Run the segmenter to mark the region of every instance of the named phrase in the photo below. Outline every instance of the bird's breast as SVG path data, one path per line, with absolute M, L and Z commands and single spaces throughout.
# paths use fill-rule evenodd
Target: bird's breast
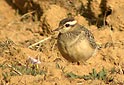
M 87 41 L 87 37 L 86 39 L 83 35 L 75 36 L 77 35 L 70 35 L 72 34 L 68 35 L 67 34 L 65 35 L 66 34 L 61 35 L 63 34 L 59 35 L 58 40 L 58 47 L 60 51 L 63 56 L 64 57 L 69 60 L 70 59 L 72 61 L 77 61 L 81 59 L 85 60 L 89 59 L 92 55 L 94 51 L 94 50 L 91 46 L 88 40 Z

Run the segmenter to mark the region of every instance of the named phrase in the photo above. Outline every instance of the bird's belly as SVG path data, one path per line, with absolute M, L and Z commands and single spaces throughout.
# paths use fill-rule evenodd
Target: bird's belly
M 64 45 L 61 43 L 60 42 L 59 49 L 60 51 L 64 58 L 65 58 L 70 61 L 75 62 L 82 60 L 85 61 L 89 59 L 92 55 L 94 53 L 95 49 L 92 48 L 90 44 L 89 44 L 87 40 L 82 40 L 82 41 L 75 43 L 71 45 L 69 43 L 65 45 Z

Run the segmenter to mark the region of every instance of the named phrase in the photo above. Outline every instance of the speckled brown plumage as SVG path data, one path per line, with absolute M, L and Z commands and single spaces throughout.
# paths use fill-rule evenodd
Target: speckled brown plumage
M 89 59 L 94 53 L 97 48 L 97 44 L 95 42 L 93 34 L 87 29 L 84 27 L 80 25 L 76 22 L 74 18 L 65 18 L 67 19 L 62 19 L 64 20 L 60 21 L 59 28 L 58 27 L 60 34 L 59 32 L 58 39 L 58 48 L 63 57 L 69 61 L 74 62 L 83 61 L 83 62 Z

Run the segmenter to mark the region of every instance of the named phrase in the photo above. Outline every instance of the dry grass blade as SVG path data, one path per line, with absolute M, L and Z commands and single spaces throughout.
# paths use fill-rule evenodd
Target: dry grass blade
M 29 48 L 31 48 L 47 40 L 51 39 L 51 36 L 50 36 L 42 40 L 40 40 L 40 41 L 33 44 L 28 47 Z
M 36 12 L 34 11 L 30 11 L 32 12 L 29 12 L 23 15 L 19 18 L 12 21 L 7 24 L 7 26 L 11 26 L 12 24 L 16 23 L 25 17 L 25 16 L 30 15 Z
M 17 73 L 20 75 L 22 75 L 22 73 L 20 72 L 15 68 L 8 64 L 6 65 L 11 68 Z

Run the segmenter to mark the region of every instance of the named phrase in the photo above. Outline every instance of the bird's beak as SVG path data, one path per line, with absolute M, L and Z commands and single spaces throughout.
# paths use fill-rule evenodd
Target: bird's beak
M 61 26 L 57 28 L 53 31 L 58 31 L 63 28 L 62 27 L 62 26 Z

